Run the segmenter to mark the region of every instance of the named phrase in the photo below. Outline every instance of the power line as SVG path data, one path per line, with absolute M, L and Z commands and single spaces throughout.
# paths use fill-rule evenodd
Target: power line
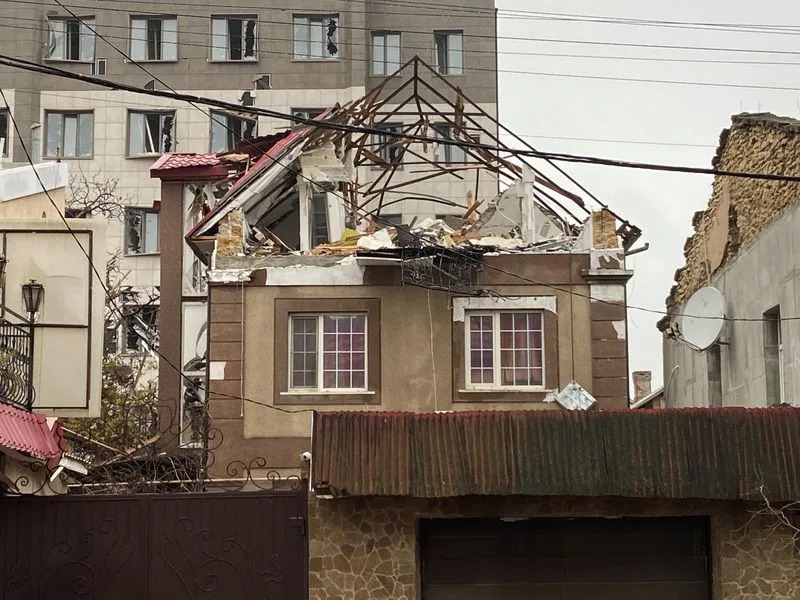
M 480 34 L 463 31 L 463 37 L 467 38 L 532 42 L 540 42 L 568 44 L 580 44 L 625 47 L 629 47 L 730 52 L 738 52 L 795 55 L 800 55 L 800 51 L 713 47 L 699 46 L 667 45 L 644 43 L 607 42 L 596 40 L 582 40 L 511 36 Z M 42 6 L 50 6 L 50 3 L 27 0 L 4 0 L 5 2 L 12 3 Z M 210 19 L 211 13 L 204 15 L 171 12 L 169 16 L 180 16 L 197 19 Z M 372 32 L 372 28 L 355 26 L 344 24 L 337 24 L 338 29 Z M 433 30 L 419 30 L 399 29 L 395 32 L 432 36 Z M 292 21 L 281 21 L 262 19 L 255 19 L 256 22 L 271 25 L 293 25 Z M 131 10 L 105 6 L 102 11 L 120 12 L 130 15 Z M 238 10 L 264 10 L 264 6 L 239 6 Z M 97 5 L 71 5 L 75 8 L 97 10 Z M 440 16 L 453 18 L 452 8 L 456 8 L 448 4 L 447 8 L 450 12 Z M 190 3 L 177 3 L 171 2 L 172 5 L 197 7 Z M 127 0 L 107 0 L 107 2 L 123 3 Z M 280 10 L 284 12 L 294 10 L 291 6 Z
M 779 61 L 739 60 L 658 57 L 614 55 L 577 54 L 550 52 L 534 52 L 503 50 L 485 50 L 466 48 L 462 50 L 464 55 L 519 56 L 529 56 L 599 60 L 627 61 L 669 63 L 752 65 L 771 66 L 799 66 L 800 62 Z M 216 46 L 210 43 L 201 43 L 181 41 L 179 46 L 205 48 L 203 49 L 226 48 L 228 46 Z M 371 48 L 371 44 L 367 42 L 341 41 L 337 45 L 341 47 L 362 47 Z M 176 32 L 181 35 L 208 38 L 208 34 L 186 29 L 177 29 Z M 18 26 L 15 28 L 43 32 L 50 31 L 45 24 L 37 26 Z M 431 46 L 418 46 L 403 44 L 402 50 L 420 50 L 431 52 Z M 41 19 L 21 17 L 6 17 L 5 20 L 41 23 Z M 292 43 L 293 39 L 272 36 L 268 38 L 257 38 L 260 42 L 283 41 Z M 286 56 L 292 56 L 291 52 L 282 52 L 258 48 L 257 54 L 265 53 Z M 126 42 L 130 40 L 129 35 L 104 34 L 106 38 L 121 40 Z M 105 24 L 103 29 L 119 29 L 130 32 L 130 26 Z M 349 57 L 344 60 L 372 62 L 369 58 L 364 59 Z M 467 69 L 471 70 L 498 71 L 494 69 L 479 68 Z M 198 73 L 197 76 L 206 77 L 205 73 Z

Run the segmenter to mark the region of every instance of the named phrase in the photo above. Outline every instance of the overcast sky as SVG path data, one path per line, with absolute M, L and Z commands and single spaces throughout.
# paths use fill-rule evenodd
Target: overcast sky
M 668 3 L 632 2 L 628 0 L 496 0 L 500 10 L 499 39 L 500 120 L 518 133 L 538 137 L 527 139 L 539 150 L 608 157 L 633 161 L 709 167 L 722 129 L 728 126 L 733 113 L 766 111 L 800 119 L 800 91 L 594 80 L 574 77 L 582 75 L 799 88 L 800 32 L 789 35 L 534 19 L 529 15 L 504 15 L 502 9 L 666 21 L 800 25 L 800 4 L 786 1 L 764 0 L 757 5 L 716 0 L 678 0 Z M 565 164 L 565 168 L 607 205 L 643 230 L 642 242 L 650 242 L 650 250 L 629 259 L 636 273 L 629 287 L 629 304 L 662 310 L 676 270 L 683 265 L 682 248 L 691 230 L 691 215 L 707 206 L 712 178 L 704 175 L 662 173 L 598 166 Z M 630 370 L 653 370 L 654 387 L 662 383 L 661 338 L 654 326 L 659 316 L 629 308 Z M 781 50 L 797 53 L 729 52 L 543 42 L 532 38 L 762 50 Z M 721 64 L 687 62 L 705 60 L 787 62 L 783 65 Z M 599 55 L 601 59 L 527 55 L 519 53 L 535 53 Z M 649 144 L 553 139 L 549 137 L 592 138 L 598 140 L 629 140 Z M 671 58 L 680 62 L 625 60 L 620 57 Z M 557 73 L 571 77 L 506 72 L 502 71 Z

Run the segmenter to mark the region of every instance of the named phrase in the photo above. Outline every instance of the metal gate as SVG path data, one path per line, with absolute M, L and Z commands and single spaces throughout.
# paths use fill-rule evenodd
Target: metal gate
M 307 596 L 307 541 L 306 536 L 307 496 L 305 490 L 276 492 L 123 496 L 72 496 L 49 498 L 0 498 L 0 600 L 183 600 L 304 600 Z

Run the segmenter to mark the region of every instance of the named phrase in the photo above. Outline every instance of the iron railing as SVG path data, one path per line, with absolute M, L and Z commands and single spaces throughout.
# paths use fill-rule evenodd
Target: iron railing
M 34 399 L 33 378 L 33 337 L 32 328 L 15 324 L 0 318 L 0 402 L 11 404 L 31 411 Z

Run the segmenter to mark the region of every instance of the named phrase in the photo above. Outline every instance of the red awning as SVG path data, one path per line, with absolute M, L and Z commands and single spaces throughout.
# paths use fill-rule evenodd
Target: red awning
M 34 413 L 0 403 L 0 451 L 4 448 L 24 453 L 52 464 L 59 461 L 63 452 L 63 445 L 60 425 L 56 422 L 51 430 L 44 414 Z

